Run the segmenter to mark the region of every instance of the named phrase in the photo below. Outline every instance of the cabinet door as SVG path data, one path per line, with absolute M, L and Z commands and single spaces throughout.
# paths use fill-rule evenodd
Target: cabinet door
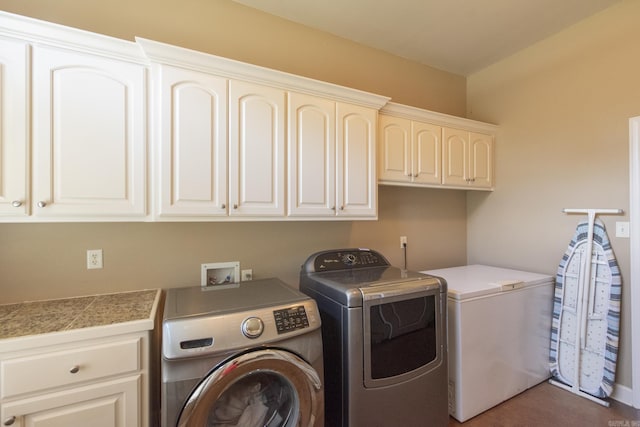
M 145 66 L 86 53 L 36 46 L 33 55 L 33 138 L 34 146 L 33 195 L 35 214 L 42 217 L 66 216 L 110 218 L 115 217 L 143 217 L 146 212 L 146 173 Z
M 28 65 L 28 45 L 24 42 L 0 39 L 0 216 L 24 216 L 29 214 L 28 180 L 29 126 L 28 80 L 30 75 Z
M 423 184 L 440 184 L 442 179 L 441 166 L 441 130 L 440 126 L 414 121 L 412 124 L 413 145 L 412 146 L 412 157 L 413 165 L 412 169 L 413 177 L 413 182 Z
M 108 427 L 133 427 L 140 426 L 139 396 L 141 384 L 141 376 L 138 375 L 50 393 L 2 404 L 1 417 L 6 426 L 8 420 L 13 420 L 12 427 L 52 427 L 75 426 Z
M 285 92 L 274 88 L 238 81 L 229 81 L 229 205 L 229 214 L 233 216 L 285 216 L 284 202 L 284 175 Z
M 472 132 L 470 135 L 470 160 L 469 164 L 470 168 L 470 185 L 479 188 L 491 188 L 493 184 L 493 136 L 482 134 Z
M 377 213 L 377 186 L 375 164 L 376 157 L 375 148 L 377 111 L 372 109 L 344 103 L 336 103 L 337 131 L 337 153 L 336 157 L 337 189 L 337 215 L 360 217 L 375 217 Z
M 288 198 L 288 215 L 293 216 L 331 216 L 335 214 L 335 102 L 307 95 L 295 93 L 288 93 L 288 160 L 289 175 Z
M 464 186 L 468 186 L 469 137 L 469 132 L 457 129 L 442 127 L 443 149 L 443 184 L 447 185 Z
M 154 79 L 159 86 L 154 87 L 159 98 L 154 98 L 154 103 L 158 109 L 159 140 L 158 177 L 159 186 L 158 216 L 227 216 L 227 80 L 217 76 L 170 66 L 158 65 L 154 67 Z
M 391 116 L 379 115 L 379 141 L 380 139 L 378 158 L 378 180 L 383 181 L 406 182 L 411 181 L 412 169 L 412 148 L 411 121 L 407 119 Z

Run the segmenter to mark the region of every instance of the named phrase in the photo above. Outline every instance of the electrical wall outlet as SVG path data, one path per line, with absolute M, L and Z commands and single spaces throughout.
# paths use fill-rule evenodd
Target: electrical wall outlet
M 400 236 L 400 248 L 405 248 L 407 245 L 407 237 L 405 236 Z
M 241 270 L 241 281 L 248 281 L 252 280 L 253 275 L 252 274 L 252 269 L 243 269 L 245 270 Z
M 102 249 L 95 249 L 93 250 L 87 250 L 87 269 L 103 269 L 103 253 Z
M 631 237 L 630 236 L 630 227 L 629 222 L 620 221 L 615 223 L 616 225 L 616 237 L 627 238 Z

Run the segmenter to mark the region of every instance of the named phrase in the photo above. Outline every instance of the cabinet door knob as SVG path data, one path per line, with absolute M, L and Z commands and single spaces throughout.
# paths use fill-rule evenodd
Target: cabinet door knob
M 238 205 L 236 204 L 234 204 L 233 207 L 233 209 L 238 209 Z
M 22 205 L 22 201 L 16 200 L 12 202 L 12 206 L 18 208 L 16 207 L 21 207 Z
M 412 176 L 414 177 L 418 177 L 419 174 L 417 173 Z
M 335 211 L 337 209 L 335 208 L 337 207 L 333 206 L 332 205 L 331 210 Z
M 221 206 L 221 209 L 225 209 L 226 207 L 225 203 L 224 205 L 223 203 Z
M 344 206 L 340 206 L 340 210 L 343 211 L 344 210 Z
M 79 372 L 80 367 L 77 365 L 74 366 L 68 371 L 73 374 L 74 374 L 78 372 Z
M 10 426 L 13 425 L 16 420 L 16 418 L 15 416 L 11 416 L 5 420 L 3 424 L 6 426 Z
M 37 204 L 38 207 L 42 208 L 46 207 L 47 203 L 43 201 L 39 201 Z

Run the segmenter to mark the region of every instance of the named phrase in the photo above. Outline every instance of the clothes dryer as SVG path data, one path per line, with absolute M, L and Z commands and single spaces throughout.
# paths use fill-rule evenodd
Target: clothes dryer
M 247 281 L 222 289 L 195 287 L 167 289 L 162 325 L 161 392 L 162 427 L 192 427 L 232 425 L 280 427 L 299 426 L 324 426 L 323 372 L 321 322 L 316 303 L 310 298 L 276 279 Z
M 302 267 L 300 278 L 300 290 L 315 298 L 321 314 L 324 348 L 326 421 L 331 427 L 447 426 L 449 422 L 447 406 L 446 284 L 442 279 L 394 267 L 378 252 L 367 249 L 341 249 L 320 252 L 310 256 Z

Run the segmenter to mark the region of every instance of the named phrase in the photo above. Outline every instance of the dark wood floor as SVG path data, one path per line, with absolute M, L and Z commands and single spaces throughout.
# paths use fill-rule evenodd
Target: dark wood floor
M 470 427 L 553 427 L 559 426 L 566 427 L 578 426 L 583 427 L 640 427 L 640 411 L 613 400 L 608 408 L 555 386 L 544 382 L 463 423 L 459 423 L 451 417 L 449 427 L 457 426 Z

